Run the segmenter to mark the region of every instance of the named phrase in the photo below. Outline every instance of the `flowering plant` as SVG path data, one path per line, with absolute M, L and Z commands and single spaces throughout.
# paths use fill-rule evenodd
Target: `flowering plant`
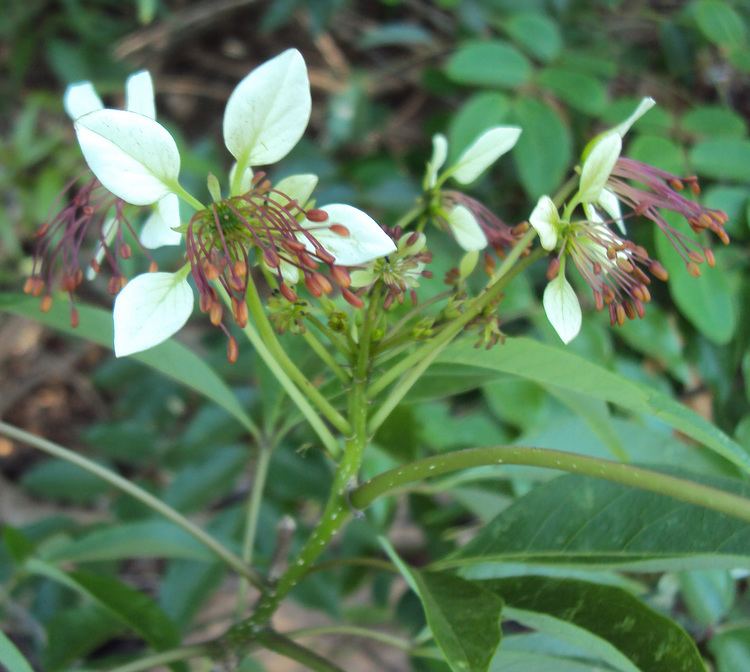
M 748 455 L 718 429 L 667 397 L 580 357 L 568 346 L 581 331 L 586 300 L 576 285 L 589 285 L 594 309 L 607 312 L 612 327 L 645 317 L 654 279 L 668 281 L 667 268 L 642 244 L 644 230 L 666 237 L 692 277 L 717 262 L 704 234 L 728 243 L 725 212 L 700 204 L 697 177 L 681 177 L 623 155 L 624 136 L 656 103 L 645 97 L 626 120 L 594 137 L 557 193 L 541 195 L 526 218 L 510 223 L 496 213 L 480 180 L 505 153 L 521 151 L 524 121 L 482 129 L 448 161 L 451 148 L 444 134 L 436 134 L 412 208 L 392 223 L 345 203 L 317 204 L 318 176 L 307 172 L 272 181 L 264 168 L 286 158 L 306 130 L 313 108 L 307 69 L 301 53 L 290 48 L 255 68 L 231 91 L 223 117 L 223 142 L 234 161 L 223 184 L 213 173 L 206 176 L 207 201 L 192 195 L 182 183 L 179 144 L 157 119 L 151 75 L 142 70 L 125 81 L 125 109 L 105 108 L 91 82 L 71 84 L 63 99 L 92 178 L 69 183 L 61 209 L 39 228 L 26 293 L 40 299 L 41 319 L 62 328 L 57 294 L 67 295 L 70 324 L 90 335 L 112 320 L 113 353 L 137 358 L 219 404 L 247 436 L 252 476 L 240 540 L 218 525 L 207 530 L 187 517 L 169 497 L 160 498 L 109 467 L 0 421 L 0 432 L 79 466 L 166 518 L 179 561 L 213 562 L 237 575 L 237 609 L 211 637 L 195 635 L 182 647 L 167 613 L 127 585 L 109 605 L 102 583 L 68 567 L 97 544 L 64 538 L 33 556 L 16 538 L 24 567 L 102 601 L 155 650 L 114 669 L 131 672 L 203 657 L 228 668 L 262 647 L 323 672 L 342 669 L 296 641 L 300 632 L 282 632 L 275 616 L 290 595 L 314 574 L 348 566 L 401 575 L 422 606 L 427 629 L 407 640 L 349 624 L 347 634 L 376 637 L 414 656 L 444 660 L 455 672 L 487 672 L 501 654 L 501 618 L 548 635 L 558 619 L 606 638 L 590 662 L 624 670 L 699 670 L 703 662 L 685 631 L 631 595 L 628 581 L 594 583 L 564 570 L 532 567 L 559 561 L 589 567 L 683 560 L 686 516 L 695 509 L 719 532 L 699 548 L 709 554 L 727 544 L 727 564 L 747 552 L 740 522 L 750 520 L 750 503 L 743 486 L 667 472 L 659 466 L 635 466 L 615 434 L 608 404 L 661 420 L 711 451 L 724 471 L 750 472 Z M 434 450 L 417 459 L 417 448 L 400 454 L 394 447 L 407 433 L 410 395 L 430 396 L 439 385 L 460 391 L 518 380 L 543 388 L 587 422 L 617 460 L 589 452 L 530 447 L 515 440 L 459 450 Z M 442 487 L 466 495 L 456 471 L 470 479 L 507 478 L 510 486 L 492 501 L 492 515 L 476 504 L 473 512 L 486 524 L 475 536 L 425 567 L 414 568 L 386 537 L 394 509 L 370 507 L 374 502 L 405 491 L 442 496 Z M 303 539 L 288 515 L 265 527 L 263 505 L 271 461 L 297 431 L 321 469 L 325 498 Z M 200 311 L 225 335 L 227 360 L 236 364 L 243 341 L 259 378 L 260 403 L 250 409 L 194 351 L 172 339 L 193 314 L 196 293 Z M 520 337 L 513 293 L 524 276 L 529 290 L 548 255 L 541 307 L 564 346 Z M 103 282 L 115 300 L 111 317 L 78 302 L 83 282 Z M 532 491 L 520 466 L 571 472 Z M 348 556 L 346 544 L 322 561 L 346 528 L 366 537 L 359 554 Z M 435 406 L 424 419 L 443 440 L 447 406 Z M 177 266 L 160 271 L 153 249 L 172 246 Z M 613 500 L 632 503 L 632 514 L 607 519 Z M 641 514 L 655 527 L 661 546 L 639 526 Z M 475 436 L 472 419 L 457 419 L 461 434 Z M 290 485 L 296 490 L 314 478 L 312 467 Z M 498 404 L 501 413 L 513 414 L 514 393 Z M 274 549 L 255 562 L 261 536 Z M 693 236 L 671 223 L 674 214 L 687 221 Z M 582 533 L 602 516 L 604 533 Z M 519 317 L 532 323 L 540 302 L 533 298 L 534 310 Z M 619 604 L 626 616 L 604 610 L 602 605 Z M 530 416 L 524 397 L 515 413 Z M 642 667 L 643 651 L 658 650 Z

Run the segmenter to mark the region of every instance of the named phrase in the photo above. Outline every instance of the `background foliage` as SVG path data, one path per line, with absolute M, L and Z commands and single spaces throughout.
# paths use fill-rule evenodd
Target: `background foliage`
M 748 295 L 750 4 L 743 1 L 640 2 L 551 0 L 381 1 L 377 3 L 227 0 L 219 2 L 28 0 L 3 12 L 0 166 L 0 288 L 0 320 L 0 416 L 77 449 L 144 486 L 183 513 L 195 515 L 219 538 L 238 546 L 253 454 L 245 439 L 241 409 L 228 408 L 222 381 L 197 373 L 191 351 L 210 363 L 264 428 L 291 426 L 296 417 L 273 379 L 246 347 L 234 368 L 224 362 L 224 345 L 198 321 L 184 337 L 189 348 L 140 360 L 114 360 L 101 348 L 58 336 L 14 315 L 36 315 L 36 304 L 14 300 L 27 266 L 34 230 L 65 183 L 84 168 L 60 96 L 67 82 L 91 78 L 110 101 L 118 102 L 125 74 L 148 66 L 156 80 L 160 116 L 179 140 L 187 176 L 227 170 L 217 150 L 223 104 L 234 84 L 249 68 L 290 45 L 301 49 L 310 67 L 314 98 L 312 130 L 276 174 L 312 171 L 322 178 L 321 202 L 346 198 L 391 225 L 417 195 L 432 132 L 446 131 L 454 157 L 488 126 L 517 123 L 524 131 L 511 156 L 475 187 L 478 196 L 509 223 L 524 220 L 537 196 L 555 190 L 592 134 L 623 118 L 643 94 L 659 101 L 629 137 L 628 155 L 703 181 L 703 201 L 730 214 L 731 247 L 717 251 L 717 266 L 696 282 L 645 224 L 631 224 L 634 239 L 655 248 L 671 274 L 644 318 L 615 331 L 591 310 L 570 352 L 597 366 L 575 391 L 562 368 L 534 378 L 501 363 L 480 367 L 462 352 L 450 351 L 379 431 L 365 468 L 371 475 L 406 459 L 458 448 L 514 442 L 605 457 L 624 454 L 634 462 L 691 472 L 707 479 L 732 479 L 734 466 L 677 434 L 649 408 L 621 402 L 628 383 L 598 394 L 606 370 L 690 405 L 750 451 Z M 376 504 L 365 519 L 349 527 L 330 557 L 386 556 L 376 537 L 388 530 L 399 557 L 418 567 L 440 560 L 460 573 L 413 576 L 421 600 L 455 615 L 462 607 L 443 603 L 450 581 L 486 580 L 483 589 L 503 596 L 504 643 L 490 670 L 697 670 L 643 657 L 620 632 L 624 617 L 661 634 L 682 625 L 709 664 L 721 672 L 750 670 L 750 609 L 746 581 L 750 544 L 729 542 L 744 533 L 689 507 L 665 510 L 663 498 L 621 493 L 617 487 L 520 467 L 479 469 L 430 483 L 406 498 Z M 156 649 L 174 647 L 186 632 L 205 637 L 232 613 L 234 587 L 214 558 L 178 529 L 67 463 L 41 458 L 8 441 L 1 444 L 3 542 L 0 548 L 3 629 L 39 670 L 106 668 L 138 651 L 143 639 Z M 293 594 L 299 603 L 347 623 L 385 629 L 420 642 L 426 619 L 415 597 L 390 573 L 353 565 L 315 574 Z M 256 558 L 262 568 L 270 564 L 280 519 L 290 514 L 302 530 L 315 518 L 328 487 L 331 472 L 304 429 L 295 426 L 273 457 Z M 509 334 L 533 334 L 554 349 L 560 347 L 539 305 L 544 269 L 515 281 L 502 307 L 503 329 Z M 444 670 L 427 645 L 420 656 L 388 662 L 396 669 Z M 662 546 L 675 529 L 684 535 L 681 553 L 665 558 Z M 620 531 L 631 552 L 617 554 L 617 525 L 626 513 L 635 526 Z M 381 669 L 375 647 L 359 653 L 361 669 Z M 580 528 L 592 531 L 576 561 L 568 555 Z M 564 511 L 571 537 L 562 539 L 549 510 Z M 108 306 L 104 287 L 89 290 L 88 303 Z M 106 344 L 106 317 L 88 336 Z M 435 284 L 447 272 L 436 253 Z M 52 313 L 46 320 L 57 327 L 68 318 Z M 247 660 L 243 670 L 263 669 L 260 662 Z M 572 617 L 571 595 L 583 595 Z M 454 550 L 490 521 L 469 545 Z M 500 346 L 486 360 L 503 359 Z M 593 607 L 609 604 L 610 617 Z M 584 579 L 586 592 L 572 591 Z

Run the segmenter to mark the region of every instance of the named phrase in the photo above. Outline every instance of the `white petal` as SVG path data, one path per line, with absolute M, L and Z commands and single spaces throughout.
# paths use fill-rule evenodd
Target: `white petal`
M 117 358 L 148 349 L 166 340 L 183 326 L 191 314 L 194 300 L 192 291 L 183 272 L 169 273 L 158 272 L 139 275 L 132 279 L 117 296 L 114 306 L 114 348 Z
M 601 192 L 597 203 L 610 217 L 617 225 L 620 231 L 624 236 L 627 233 L 623 219 L 619 200 L 615 194 L 615 193 L 608 189 L 604 188 Z
M 103 109 L 103 104 L 92 84 L 87 81 L 83 81 L 68 86 L 63 97 L 63 102 L 64 108 L 69 117 L 74 121 L 84 115 L 94 111 Z
M 631 115 L 625 120 L 616 126 L 613 130 L 621 137 L 625 135 L 635 122 L 653 107 L 656 105 L 656 101 L 650 97 L 644 97 Z
M 149 71 L 143 70 L 130 75 L 126 81 L 126 110 L 147 116 L 152 119 L 156 119 L 153 83 Z
M 170 192 L 177 181 L 180 165 L 180 156 L 174 140 L 165 128 L 153 120 L 134 112 L 106 109 L 87 114 L 75 121 L 75 128 L 83 154 L 93 173 L 107 189 L 127 202 L 137 205 L 147 205 L 157 201 Z
M 487 130 L 474 141 L 461 155 L 451 171 L 452 176 L 462 184 L 467 184 L 473 181 L 487 168 L 516 144 L 521 132 L 520 127 L 510 126 L 499 126 Z
M 597 202 L 615 164 L 619 157 L 622 146 L 622 138 L 617 133 L 609 132 L 602 136 L 594 145 L 583 164 L 580 180 L 579 195 L 581 202 Z
M 582 318 L 580 305 L 573 289 L 561 272 L 557 277 L 548 283 L 543 296 L 543 305 L 548 319 L 562 340 L 566 344 L 573 340 L 580 330 Z
M 328 221 L 321 223 L 304 220 L 301 225 L 311 230 L 311 235 L 330 253 L 335 257 L 335 263 L 344 266 L 359 265 L 397 251 L 395 243 L 371 217 L 362 211 L 345 204 L 331 204 L 320 208 L 328 213 Z M 339 235 L 328 228 L 331 224 L 340 224 L 348 228 L 349 236 Z M 314 251 L 314 246 L 304 235 L 298 235 L 300 239 L 310 251 Z
M 436 183 L 438 173 L 445 163 L 447 157 L 448 149 L 447 139 L 441 134 L 435 134 L 432 139 L 433 150 L 431 158 L 427 165 L 426 174 L 426 183 L 429 188 L 434 187 Z
M 318 181 L 318 177 L 313 174 L 300 174 L 289 176 L 284 178 L 274 185 L 274 188 L 285 195 L 291 200 L 295 200 L 301 207 L 305 207 L 317 185 Z
M 545 250 L 552 250 L 556 246 L 560 221 L 557 208 L 552 200 L 549 196 L 542 196 L 539 199 L 529 218 L 529 222 L 536 231 L 540 238 L 540 243 Z
M 462 205 L 457 205 L 448 213 L 447 222 L 457 242 L 464 250 L 468 251 L 481 250 L 487 246 L 487 239 L 479 224 L 474 216 L 469 209 Z
M 179 198 L 174 194 L 166 194 L 156 205 L 154 210 L 145 223 L 140 236 L 141 243 L 148 249 L 155 249 L 163 246 L 180 244 L 183 235 L 174 229 L 181 225 L 179 206 Z
M 229 173 L 229 179 L 230 187 L 234 196 L 246 193 L 252 188 L 252 182 L 254 174 L 252 168 L 248 167 L 244 170 L 243 175 L 238 185 L 236 185 L 236 190 L 234 189 L 235 185 L 234 184 L 237 167 L 236 161 L 232 166 Z
M 289 49 L 253 70 L 238 85 L 230 96 L 225 111 L 223 126 L 224 141 L 228 149 L 242 168 L 276 162 L 285 156 L 302 136 L 309 120 L 311 108 L 310 88 L 304 59 L 297 49 Z

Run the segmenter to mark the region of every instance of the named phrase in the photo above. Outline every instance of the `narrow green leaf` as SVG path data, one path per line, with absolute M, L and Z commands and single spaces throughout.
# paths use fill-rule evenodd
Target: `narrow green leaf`
M 63 585 L 92 600 L 134 631 L 158 651 L 176 646 L 179 642 L 179 636 L 173 623 L 150 597 L 131 588 L 113 577 L 84 571 L 65 572 L 50 564 L 38 559 L 30 559 L 25 566 L 29 572 L 43 576 Z
M 568 390 L 613 403 L 632 412 L 653 415 L 709 448 L 746 471 L 750 472 L 750 458 L 743 449 L 719 429 L 693 411 L 661 393 L 624 378 L 564 349 L 543 344 L 527 338 L 513 338 L 489 351 L 478 350 L 466 339 L 449 347 L 437 360 L 444 364 L 457 364 L 508 373 L 546 385 L 553 385 L 562 390 Z
M 33 672 L 31 665 L 12 642 L 0 630 L 0 663 L 7 668 L 8 672 Z
M 572 140 L 570 130 L 555 110 L 544 103 L 531 98 L 521 98 L 514 102 L 513 110 L 516 122 L 522 127 L 523 131 L 513 152 L 513 157 L 517 167 L 522 185 L 530 198 L 535 199 L 542 195 L 554 192 L 563 178 L 572 158 Z
M 436 569 L 488 562 L 522 562 L 604 567 L 635 567 L 649 571 L 750 566 L 750 530 L 744 522 L 694 505 L 686 504 L 659 494 L 634 489 L 608 482 L 572 475 L 557 478 L 537 487 L 500 514 L 480 531 L 474 539 L 456 553 L 435 564 Z M 732 479 L 698 477 L 691 475 L 691 480 L 749 497 L 750 487 Z
M 74 663 L 99 647 L 124 629 L 121 621 L 113 616 L 97 604 L 93 603 L 74 607 L 68 607 L 60 611 L 46 624 L 47 644 L 43 654 L 44 671 L 59 672 L 75 669 Z
M 488 41 L 472 41 L 464 43 L 449 59 L 445 68 L 448 77 L 461 84 L 507 88 L 514 88 L 526 82 L 531 74 L 532 68 L 525 56 L 509 43 L 501 40 L 490 40 Z
M 558 579 L 549 577 L 526 576 L 484 582 L 484 587 L 500 596 L 509 608 L 538 612 L 582 628 L 610 643 L 642 672 L 705 672 L 705 668 L 694 642 L 680 626 L 647 606 L 630 593 L 622 588 L 572 579 Z
M 199 356 L 177 341 L 170 340 L 145 352 L 136 354 L 132 358 L 185 385 L 218 404 L 249 429 L 255 425 L 242 408 L 234 394 L 209 365 Z M 79 305 L 80 325 L 77 329 L 71 328 L 67 302 L 56 301 L 49 312 L 43 314 L 39 309 L 38 300 L 27 296 L 0 293 L 0 311 L 6 311 L 29 318 L 65 333 L 80 337 L 109 348 L 113 348 L 113 329 L 111 313 L 91 306 Z
M 486 672 L 500 642 L 501 634 L 499 621 L 503 602 L 492 592 L 481 587 L 481 583 L 468 581 L 446 573 L 420 572 L 409 567 L 402 561 L 387 541 L 381 540 L 388 554 L 399 569 L 409 585 L 421 600 L 428 624 L 437 643 L 453 672 Z
M 172 523 L 160 519 L 127 523 L 121 523 L 95 530 L 67 544 L 56 545 L 45 554 L 45 559 L 55 562 L 88 562 L 104 560 L 117 560 L 125 558 L 144 558 L 148 557 L 189 559 L 211 561 L 216 557 L 186 532 Z

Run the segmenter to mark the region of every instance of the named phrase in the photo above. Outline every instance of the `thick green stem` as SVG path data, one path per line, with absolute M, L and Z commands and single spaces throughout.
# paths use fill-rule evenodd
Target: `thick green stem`
M 55 457 L 73 464 L 107 482 L 171 521 L 188 533 L 213 552 L 229 566 L 257 587 L 262 587 L 263 581 L 259 574 L 249 567 L 237 556 L 206 532 L 174 509 L 138 486 L 108 469 L 62 446 L 0 421 L 0 433 L 10 438 L 24 443 Z
M 279 342 L 273 329 L 266 315 L 258 292 L 253 280 L 249 277 L 247 292 L 247 302 L 249 311 L 266 346 L 278 364 L 301 391 L 331 423 L 336 429 L 344 435 L 350 435 L 351 427 L 348 422 L 330 403 L 291 360 Z
M 300 663 L 309 669 L 318 672 L 344 672 L 341 668 L 309 649 L 297 643 L 285 636 L 272 631 L 265 631 L 258 634 L 257 639 L 258 643 L 267 649 Z
M 272 447 L 266 440 L 262 440 L 259 444 L 258 454 L 248 500 L 242 550 L 242 559 L 246 566 L 252 566 L 255 541 L 257 532 L 258 522 L 269 465 L 272 454 Z M 241 583 L 238 591 L 237 613 L 241 616 L 247 595 L 247 587 L 246 583 Z
M 119 666 L 115 668 L 111 668 L 109 672 L 140 672 L 146 670 L 153 670 L 167 664 L 201 657 L 211 657 L 212 650 L 210 646 L 202 645 L 196 645 L 175 649 L 144 657 L 127 664 Z
M 392 390 L 371 418 L 368 429 L 371 434 L 380 426 L 443 350 L 460 334 L 464 327 L 497 298 L 511 277 L 511 270 L 518 272 L 535 259 L 535 255 L 529 255 L 523 265 L 519 264 L 514 270 L 513 266 L 536 234 L 531 228 L 518 242 L 508 255 L 494 276 L 493 282 L 484 293 L 475 299 L 471 306 L 454 321 L 446 326 L 437 336 L 405 358 L 379 379 L 371 388 L 369 395 L 373 396 L 402 374 L 407 373 Z
M 567 452 L 529 447 L 509 446 L 470 449 L 436 455 L 382 473 L 359 486 L 350 493 L 350 504 L 359 509 L 364 509 L 377 499 L 399 490 L 412 483 L 455 471 L 480 466 L 504 464 L 524 465 L 554 469 L 590 476 L 669 496 L 681 501 L 717 511 L 750 522 L 750 499 L 674 476 L 609 460 L 589 457 Z

